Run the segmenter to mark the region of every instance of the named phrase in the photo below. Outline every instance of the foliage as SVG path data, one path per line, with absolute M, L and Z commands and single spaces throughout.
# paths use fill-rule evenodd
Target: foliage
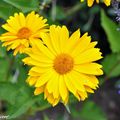
M 107 35 L 109 43 L 110 43 L 111 50 L 114 52 L 120 52 L 119 42 L 120 34 L 120 32 L 116 29 L 118 28 L 117 24 L 116 24 L 106 16 L 103 10 L 101 12 L 101 24 L 105 31 Z
M 120 75 L 120 54 L 109 54 L 111 55 L 107 55 L 103 61 L 102 64 L 103 62 L 103 68 L 105 72 L 105 73 L 107 76 L 108 77 L 115 77 Z
M 107 120 L 105 115 L 103 111 L 98 107 L 100 106 L 97 106 L 94 102 L 90 101 L 84 103 L 83 108 L 80 112 L 80 115 L 83 120 L 96 120 L 97 117 L 97 120 Z

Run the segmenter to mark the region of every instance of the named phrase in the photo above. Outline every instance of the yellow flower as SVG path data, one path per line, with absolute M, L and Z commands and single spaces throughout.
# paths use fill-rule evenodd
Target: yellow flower
M 31 44 L 31 41 L 35 41 L 35 40 L 40 38 L 41 33 L 45 32 L 47 31 L 46 27 L 47 25 L 46 23 L 47 19 L 43 19 L 43 17 L 41 16 L 38 15 L 40 14 L 35 14 L 34 10 L 33 12 L 30 13 L 25 17 L 23 13 L 15 13 L 14 16 L 10 16 L 6 23 L 3 25 L 2 26 L 7 32 L 1 35 L 0 38 L 0 39 L 3 43 L 4 41 L 3 46 L 7 46 L 7 50 L 13 49 L 14 50 L 14 54 L 15 56 L 18 52 L 23 53 L 24 49 L 24 48 L 28 48 Z
M 95 0 L 87 0 L 87 4 L 90 8 L 92 6 Z M 109 6 L 111 4 L 111 0 L 103 0 L 103 2 L 107 5 L 105 6 Z M 97 3 L 99 3 L 99 0 L 96 0 Z M 79 1 L 84 2 L 84 0 L 81 0 Z
M 91 42 L 91 37 L 86 32 L 81 38 L 80 35 L 80 30 L 75 31 L 69 38 L 69 33 L 66 27 L 64 26 L 60 27 L 60 26 L 51 25 L 50 28 L 49 33 L 43 34 L 41 38 L 42 38 L 42 41 L 35 41 L 33 46 L 30 48 L 26 49 L 26 52 L 29 56 L 23 59 L 23 62 L 28 65 L 32 66 L 32 67 L 29 72 L 27 81 L 30 85 L 35 86 L 35 89 L 34 94 L 36 95 L 40 94 L 44 92 L 44 98 L 46 99 L 54 106 L 60 101 L 62 101 L 66 105 L 69 99 L 69 92 L 73 93 L 74 96 L 80 101 L 80 100 L 84 100 L 88 97 L 87 92 L 92 93 L 94 93 L 94 90 L 97 89 L 98 85 L 98 80 L 95 75 L 102 75 L 103 71 L 101 70 L 102 66 L 94 62 L 102 58 L 101 53 L 99 48 L 94 48 L 97 43 L 98 42 Z

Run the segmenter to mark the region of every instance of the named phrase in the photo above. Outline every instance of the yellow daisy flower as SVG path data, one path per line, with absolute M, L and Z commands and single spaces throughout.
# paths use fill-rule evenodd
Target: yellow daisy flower
M 54 106 L 60 101 L 61 101 L 65 104 L 67 104 L 69 97 L 69 92 L 73 93 L 73 94 L 79 101 L 82 100 L 86 100 L 84 99 L 88 97 L 87 92 L 92 93 L 94 93 L 94 91 L 98 86 L 98 80 L 95 75 L 102 75 L 103 71 L 101 70 L 102 66 L 94 62 L 102 58 L 101 53 L 99 48 L 94 48 L 97 43 L 98 42 L 91 42 L 91 37 L 86 33 L 82 36 L 80 38 L 80 30 L 75 31 L 69 38 L 69 33 L 67 28 L 64 26 L 60 27 L 60 26 L 51 25 L 50 28 L 49 33 L 43 34 L 42 35 L 42 41 L 35 41 L 33 46 L 30 48 L 26 49 L 26 52 L 29 56 L 23 59 L 23 62 L 28 65 L 32 66 L 32 67 L 29 72 L 27 81 L 30 85 L 35 86 L 35 89 L 34 94 L 36 95 L 40 94 L 44 92 L 44 98 L 46 99 Z
M 45 32 L 48 30 L 46 29 L 47 23 L 46 25 L 47 19 L 43 19 L 43 17 L 41 16 L 38 15 L 40 14 L 35 14 L 34 10 L 33 12 L 30 13 L 25 17 L 23 13 L 15 13 L 14 16 L 10 16 L 6 23 L 3 26 L 2 24 L 2 28 L 4 28 L 7 32 L 1 35 L 0 38 L 0 39 L 3 43 L 4 41 L 3 46 L 7 46 L 7 50 L 14 49 L 14 54 L 15 56 L 18 52 L 23 53 L 24 49 L 24 48 L 28 48 L 31 44 L 31 41 L 35 41 L 36 39 L 40 38 L 41 33 Z
M 87 4 L 90 8 L 92 6 L 95 0 L 87 0 Z M 110 6 L 111 2 L 111 0 L 103 0 L 103 2 L 107 5 L 105 6 Z M 96 0 L 97 3 L 99 3 L 99 0 Z M 84 2 L 84 0 L 79 0 L 82 2 Z

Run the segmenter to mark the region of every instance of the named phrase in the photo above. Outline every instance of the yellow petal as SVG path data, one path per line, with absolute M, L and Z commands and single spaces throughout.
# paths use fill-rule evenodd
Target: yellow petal
M 60 49 L 62 53 L 63 53 L 66 47 L 67 42 L 69 38 L 69 32 L 66 26 L 62 26 L 61 30 L 59 31 L 60 33 L 60 44 L 59 42 L 60 46 Z
M 28 58 L 24 58 L 22 61 L 26 64 L 30 65 L 34 65 L 44 69 L 45 68 L 51 68 L 52 66 L 52 64 L 50 63 L 43 62 L 37 61 L 31 58 L 32 57 L 26 57 Z
M 67 41 L 68 43 L 68 45 L 66 45 L 65 50 L 65 52 L 69 52 L 73 50 L 75 48 L 76 44 L 78 41 L 80 37 L 80 30 L 79 29 L 75 31 L 70 37 Z
M 35 89 L 34 94 L 34 95 L 38 95 L 42 93 L 44 90 L 44 86 L 40 87 L 39 87 Z
M 52 59 L 54 59 L 54 54 L 53 56 L 52 52 L 50 52 L 48 48 L 46 46 L 45 47 L 41 41 L 34 41 L 35 44 L 38 49 L 45 55 L 49 58 Z
M 64 79 L 67 87 L 70 92 L 74 94 L 75 97 L 79 100 L 80 100 L 80 97 L 78 93 L 77 94 L 77 90 L 75 86 L 73 85 L 75 84 L 72 84 L 71 80 L 69 76 L 70 75 L 65 74 L 67 75 L 64 75 Z
M 94 93 L 94 89 L 93 91 L 90 87 L 86 86 L 85 87 L 86 91 L 90 93 Z
M 54 49 L 53 48 L 51 41 L 51 39 L 49 35 L 50 34 L 45 33 L 47 34 L 43 33 L 42 32 L 41 37 L 44 43 L 54 55 L 57 55 Z
M 82 85 L 88 86 L 94 89 L 96 89 L 97 85 L 98 84 L 94 84 L 91 80 L 89 75 L 88 77 L 86 74 L 79 73 L 79 80 L 84 84 Z
M 59 79 L 59 92 L 62 99 L 65 104 L 67 97 L 68 99 L 68 90 L 65 83 L 63 76 L 60 76 Z
M 50 36 L 51 40 L 50 38 L 51 41 L 50 41 L 52 45 L 53 48 L 56 52 L 57 53 L 59 54 L 60 52 L 59 40 L 60 42 L 59 38 L 60 39 L 59 29 L 62 29 L 58 26 L 57 28 L 55 25 L 51 25 L 50 28 Z
M 53 105 L 55 99 L 52 94 L 48 94 L 47 99 L 49 103 Z
M 54 98 L 58 98 L 59 96 L 59 75 L 57 73 L 53 84 L 54 85 L 53 90 L 54 90 L 53 93 Z
M 7 20 L 7 23 L 10 24 L 8 25 L 12 27 L 17 31 L 21 28 L 19 24 L 17 24 L 16 19 L 14 17 L 10 16 L 10 19 Z M 13 21 L 14 21 L 14 22 L 13 23 Z
M 79 95 L 81 100 L 83 101 L 88 97 L 87 92 L 83 92 L 79 91 L 78 92 Z
M 90 44 L 91 38 L 90 36 L 87 36 L 87 33 L 85 34 L 80 38 L 78 43 L 75 47 L 71 53 L 73 56 L 74 57 L 81 53 L 82 52 L 86 49 L 87 49 L 88 45 Z
M 31 13 L 26 16 L 26 25 L 28 28 L 34 24 L 34 20 L 35 12 L 33 10 Z
M 23 27 L 26 25 L 26 22 L 24 14 L 20 12 L 19 15 L 19 20 L 22 28 Z
M 18 33 L 17 32 L 16 30 L 7 24 L 3 24 L 5 25 L 2 25 L 2 29 L 3 28 L 8 31 L 14 34 Z
M 35 85 L 35 87 L 39 87 L 43 85 L 51 79 L 53 74 L 53 70 L 48 70 L 48 71 L 40 76 Z
M 26 81 L 30 84 L 28 85 L 33 86 L 35 84 L 39 77 L 35 77 L 37 76 L 33 77 L 29 76 L 27 80 Z
M 51 71 L 51 68 L 44 68 L 36 66 L 34 67 L 32 67 L 29 72 L 32 71 L 37 73 L 42 74 L 48 70 L 50 69 Z
M 83 52 L 74 58 L 75 62 L 74 60 L 75 64 L 77 64 L 90 63 L 90 62 L 98 60 L 102 58 L 101 54 L 103 54 L 99 51 L 101 50 L 97 48 L 91 48 L 93 49 L 89 49 Z
M 103 71 L 99 68 L 103 68 L 101 67 L 103 66 L 96 63 L 88 63 L 84 64 L 76 65 L 74 67 L 74 70 L 78 71 L 78 72 L 87 74 L 98 75 L 102 75 L 103 73 Z
M 88 49 L 93 48 L 97 45 L 98 42 L 96 40 L 95 42 L 91 42 L 88 47 Z
M 71 77 L 71 82 L 79 91 L 84 92 L 85 92 L 84 83 L 79 76 L 79 73 L 75 71 L 71 71 L 71 73 L 69 75 L 70 79 Z
M 59 92 L 58 94 L 59 90 L 58 92 L 59 86 L 58 87 L 59 82 L 58 84 L 59 79 L 58 78 L 58 74 L 54 71 L 53 70 L 53 74 L 51 78 L 51 80 L 50 78 L 46 86 L 49 93 L 53 93 L 54 97 L 55 95 L 57 99 Z M 56 93 L 55 91 L 56 89 Z
M 56 98 L 53 103 L 52 102 L 53 107 L 58 104 L 58 103 L 60 100 L 60 98 Z
M 105 6 L 110 6 L 111 2 L 111 0 L 104 0 L 104 3 L 107 5 Z
M 87 75 L 88 79 L 94 84 L 98 87 L 99 81 L 96 77 L 97 76 L 91 75 Z
M 87 0 L 87 3 L 90 8 L 93 4 L 94 0 Z

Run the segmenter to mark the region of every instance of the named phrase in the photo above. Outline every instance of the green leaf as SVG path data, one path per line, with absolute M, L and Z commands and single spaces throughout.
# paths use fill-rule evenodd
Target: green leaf
M 21 93 L 18 98 L 17 97 L 16 102 L 13 106 L 9 107 L 9 110 L 7 114 L 9 115 L 9 119 L 13 118 L 17 118 L 21 115 L 26 113 L 25 112 L 29 111 L 29 115 L 30 114 L 35 111 L 38 110 L 36 111 L 41 110 L 43 110 L 50 107 L 50 105 L 44 100 L 42 95 L 37 96 L 31 95 L 27 98 L 23 98 L 26 96 L 22 96 L 21 98 Z M 26 91 L 24 91 L 24 94 L 26 94 Z M 38 107 L 39 102 L 40 104 Z M 38 104 L 37 105 L 37 106 L 34 105 Z
M 7 60 L 4 59 L 6 58 L 0 58 L 0 81 L 4 81 L 7 80 L 9 69 L 9 61 Z
M 9 118 L 14 118 L 18 116 L 19 116 L 24 113 L 32 106 L 35 101 L 34 99 L 33 101 L 33 97 L 32 92 L 30 88 L 31 87 L 28 87 L 24 85 L 15 84 L 4 82 L 0 82 L 0 100 L 2 100 L 6 101 L 10 104 L 8 108 L 8 113 L 7 113 L 9 116 Z
M 16 12 L 21 11 L 16 8 L 6 3 L 2 0 L 0 0 L 0 18 L 4 19 L 4 20 L 8 19 L 9 16 L 14 14 Z
M 26 112 L 34 103 L 35 101 L 33 99 L 33 94 L 30 87 L 29 87 L 25 85 L 20 84 L 18 83 L 19 84 L 14 84 L 15 87 L 16 85 L 16 90 L 12 91 L 14 94 L 15 95 L 11 97 L 15 98 L 13 100 L 14 104 L 10 104 L 8 108 L 7 114 L 9 115 L 9 119 L 18 117 L 19 116 Z M 9 91 L 7 88 L 6 89 Z M 9 94 L 11 95 L 10 92 Z
M 24 85 L 17 83 L 18 84 L 14 83 L 16 84 L 5 82 L 7 83 L 3 82 L 0 82 L 0 100 L 3 100 L 8 102 L 9 104 L 8 103 L 7 113 L 5 113 L 9 115 L 9 118 L 7 119 L 11 119 L 16 118 L 23 114 L 33 107 L 33 109 L 36 102 L 39 106 L 36 106 L 37 110 L 42 110 L 47 108 L 51 106 L 43 99 L 43 96 L 39 95 L 40 96 L 35 96 L 34 97 L 33 92 L 29 86 Z
M 120 31 L 117 31 L 118 26 L 111 20 L 106 16 L 104 11 L 102 9 L 101 14 L 101 24 L 105 31 L 107 35 L 109 43 L 110 43 L 111 50 L 114 52 L 120 52 Z
M 15 84 L 8 83 L 6 81 L 6 83 L 4 82 L 0 82 L 0 100 L 4 100 L 11 104 L 15 104 L 14 103 L 16 97 L 16 93 L 17 87 Z
M 29 99 L 25 101 L 18 107 L 18 104 L 16 108 L 16 106 L 13 106 L 11 107 L 12 111 L 12 115 L 9 111 L 8 115 L 9 113 L 9 118 L 8 119 L 16 118 L 25 113 L 35 102 L 31 97 L 30 99 Z
M 5 58 L 6 54 L 6 48 L 1 46 L 1 43 L 0 46 L 0 58 Z
M 120 75 L 120 54 L 109 54 L 111 55 L 107 55 L 102 62 L 103 67 L 103 71 L 104 70 L 107 77 L 114 77 Z
M 4 19 L 5 20 L 9 18 L 9 16 L 13 15 L 15 12 L 19 12 L 22 11 L 24 13 L 32 11 L 38 11 L 39 7 L 39 0 L 0 0 L 0 18 Z
M 39 8 L 39 1 L 37 0 L 2 0 L 5 2 L 17 8 L 23 12 L 25 13 L 28 12 L 33 11 L 37 11 Z
M 107 120 L 106 116 L 105 115 L 102 110 L 101 110 L 99 106 L 97 106 L 94 102 L 90 101 L 86 101 L 88 102 L 85 102 L 83 106 L 81 111 L 80 112 L 80 117 L 84 120 Z

